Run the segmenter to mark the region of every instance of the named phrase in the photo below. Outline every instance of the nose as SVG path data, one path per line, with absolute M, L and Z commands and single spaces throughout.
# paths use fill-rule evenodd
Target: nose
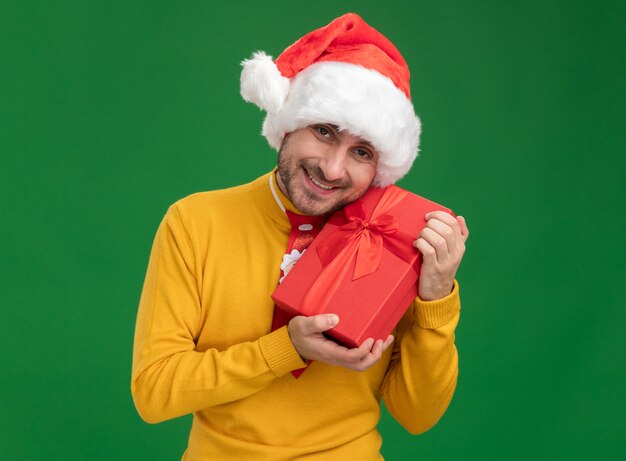
M 348 149 L 340 145 L 336 145 L 331 148 L 329 148 L 325 154 L 320 160 L 319 165 L 327 181 L 332 182 L 342 180 L 346 174 L 346 170 L 348 157 Z

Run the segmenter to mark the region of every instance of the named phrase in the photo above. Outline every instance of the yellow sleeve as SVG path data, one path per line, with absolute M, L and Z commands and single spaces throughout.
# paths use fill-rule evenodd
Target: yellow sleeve
M 447 408 L 455 390 L 458 372 L 458 355 L 454 340 L 454 332 L 460 316 L 460 302 L 458 285 L 455 280 L 453 291 L 444 299 L 433 301 L 423 301 L 417 298 L 396 329 L 397 336 L 389 368 L 383 382 L 382 391 L 385 404 L 391 415 L 411 433 L 418 434 L 426 431 L 436 424 Z
M 140 416 L 148 422 L 155 423 L 216 405 L 237 400 L 258 392 L 278 377 L 305 365 L 290 340 L 285 326 L 254 341 L 233 345 L 225 350 L 210 349 L 201 353 L 195 350 L 201 312 L 193 248 L 174 204 L 169 210 L 159 228 L 153 246 L 140 302 L 135 333 L 131 388 L 134 401 Z

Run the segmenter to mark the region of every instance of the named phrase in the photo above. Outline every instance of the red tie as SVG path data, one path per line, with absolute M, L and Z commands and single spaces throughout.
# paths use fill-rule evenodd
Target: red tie
M 298 258 L 310 244 L 320 231 L 327 218 L 326 216 L 306 216 L 286 211 L 291 227 L 286 254 L 283 258 L 283 263 L 281 266 L 281 282 L 290 270 L 292 265 L 296 263 Z M 272 324 L 272 331 L 280 328 L 288 323 L 291 317 L 275 306 Z M 298 378 L 306 369 L 304 368 L 292 371 L 293 376 Z M 310 362 L 306 362 L 308 367 Z M 283 273 L 283 267 L 286 267 Z

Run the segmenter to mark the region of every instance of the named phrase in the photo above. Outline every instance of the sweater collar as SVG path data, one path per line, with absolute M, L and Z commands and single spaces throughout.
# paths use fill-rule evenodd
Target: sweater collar
M 283 193 L 278 185 L 277 179 L 276 177 L 277 169 L 274 169 L 272 173 L 269 176 L 269 187 L 276 204 L 280 210 L 285 214 L 287 210 L 295 214 L 303 214 L 298 211 L 292 203 Z
M 274 170 L 258 178 L 250 184 L 254 192 L 252 195 L 253 199 L 258 205 L 260 210 L 269 218 L 276 223 L 279 227 L 288 232 L 290 228 L 290 223 L 285 210 L 293 211 L 297 213 L 297 211 L 291 202 L 280 190 L 276 182 L 275 176 L 277 169 Z M 272 180 L 274 193 L 269 182 Z

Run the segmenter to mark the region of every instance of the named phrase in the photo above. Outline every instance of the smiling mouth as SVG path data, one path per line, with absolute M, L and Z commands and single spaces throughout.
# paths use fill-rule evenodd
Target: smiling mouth
M 326 191 L 328 191 L 338 188 L 335 186 L 331 186 L 324 184 L 312 176 L 309 171 L 305 168 L 304 169 L 306 174 L 313 184 L 322 189 Z

